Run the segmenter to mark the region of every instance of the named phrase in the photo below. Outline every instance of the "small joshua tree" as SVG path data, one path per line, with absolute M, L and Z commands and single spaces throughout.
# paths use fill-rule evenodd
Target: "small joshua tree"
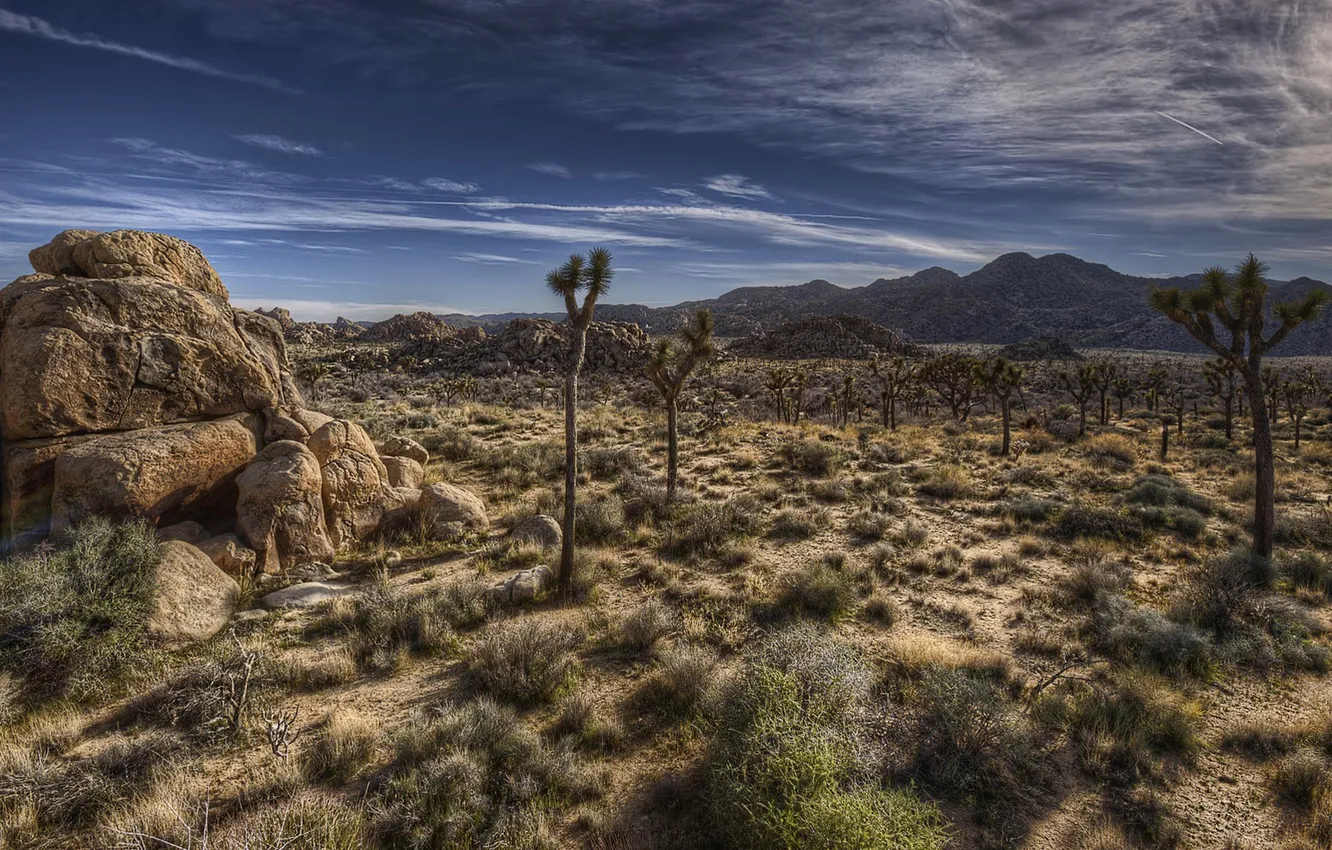
M 1126 401 L 1132 398 L 1139 387 L 1133 379 L 1126 377 L 1120 377 L 1113 380 L 1111 391 L 1118 404 L 1118 420 L 1124 419 Z
M 1211 392 L 1222 405 L 1225 419 L 1225 432 L 1228 440 L 1233 439 L 1234 404 L 1237 392 L 1236 378 L 1237 374 L 1234 364 L 1225 358 L 1218 358 L 1203 365 L 1203 373 Z
M 1301 441 L 1302 423 L 1308 411 L 1310 402 L 1321 393 L 1321 381 L 1311 369 L 1298 377 L 1284 382 L 1282 388 L 1290 417 L 1294 424 L 1294 451 L 1299 451 Z
M 572 597 L 575 533 L 578 377 L 585 354 L 588 329 L 592 322 L 596 302 L 608 290 L 613 274 L 611 252 L 603 247 L 591 250 L 586 259 L 575 254 L 561 267 L 548 273 L 546 281 L 552 292 L 563 297 L 568 315 L 568 326 L 571 333 L 565 366 L 565 489 L 562 551 L 557 580 L 558 591 L 566 600 Z M 576 298 L 581 291 L 585 293 L 581 307 Z
M 1099 423 L 1104 426 L 1108 424 L 1109 418 L 1109 410 L 1108 395 L 1117 376 L 1117 367 L 1112 363 L 1106 362 L 1097 364 L 1094 379 L 1094 383 L 1099 396 L 1100 405 L 1099 410 Z
M 1068 391 L 1078 403 L 1079 409 L 1079 437 L 1084 436 L 1086 432 L 1086 411 L 1088 403 L 1097 390 L 1098 368 L 1095 364 L 1082 364 L 1074 375 L 1064 372 L 1060 373 L 1060 378 Z
M 712 314 L 707 310 L 699 310 L 691 324 L 685 325 L 679 332 L 679 340 L 668 338 L 661 340 L 647 367 L 647 375 L 661 394 L 667 410 L 668 448 L 667 481 L 668 500 L 675 500 L 678 476 L 678 400 L 683 387 L 695 368 L 712 357 L 715 352 L 713 337 L 714 325 Z
M 1011 398 L 1014 393 L 1019 391 L 1025 370 L 1001 357 L 996 357 L 980 364 L 977 368 L 977 375 L 982 384 L 999 402 L 1002 421 L 1002 438 L 1001 455 L 1006 457 L 1010 454 L 1011 438 Z
M 895 430 L 897 422 L 896 411 L 897 402 L 904 394 L 914 379 L 917 368 L 902 356 L 895 356 L 884 362 L 876 356 L 869 361 L 869 368 L 879 383 L 883 425 L 891 430 Z
M 1268 318 L 1266 266 L 1251 254 L 1231 275 L 1219 267 L 1206 270 L 1201 287 L 1186 294 L 1178 289 L 1159 289 L 1151 292 L 1151 305 L 1190 333 L 1195 339 L 1232 364 L 1240 374 L 1248 398 L 1253 431 L 1255 474 L 1255 505 L 1253 553 L 1267 559 L 1273 553 L 1275 521 L 1275 477 L 1272 433 L 1262 359 L 1301 324 L 1317 317 L 1328 297 L 1321 290 L 1310 290 L 1301 300 L 1272 305 L 1270 316 L 1280 324 L 1264 338 Z M 1225 332 L 1230 339 L 1219 337 L 1219 331 Z
M 947 353 L 927 362 L 919 372 L 920 380 L 936 393 L 948 406 L 954 419 L 960 422 L 966 421 L 972 409 L 974 395 L 977 388 L 975 359 L 959 354 Z

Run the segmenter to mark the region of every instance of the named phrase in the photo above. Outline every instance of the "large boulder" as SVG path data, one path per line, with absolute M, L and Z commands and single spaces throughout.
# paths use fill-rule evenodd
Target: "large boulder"
M 436 539 L 448 539 L 459 536 L 467 532 L 483 532 L 488 529 L 489 523 L 484 504 L 480 498 L 465 489 L 443 483 L 435 483 L 421 490 L 419 510 L 422 521 L 427 531 Z
M 321 469 L 316 456 L 300 442 L 280 441 L 267 446 L 237 478 L 236 532 L 239 538 L 257 554 L 256 569 L 270 573 L 314 562 L 331 560 L 336 552 L 326 532 Z
M 341 549 L 378 531 L 387 512 L 396 506 L 387 470 L 368 434 L 357 424 L 344 420 L 333 420 L 312 433 L 306 444 L 319 460 L 323 479 L 323 502 L 329 537 L 336 549 Z
M 10 547 L 25 548 L 46 539 L 50 532 L 56 461 L 59 456 L 74 446 L 94 440 L 97 436 L 77 436 L 64 438 L 25 441 L 2 445 L 0 452 L 0 554 Z
M 240 595 L 240 588 L 236 580 L 225 574 L 200 549 L 181 541 L 167 541 L 162 544 L 162 555 L 154 575 L 154 590 L 146 625 L 147 635 L 169 646 L 179 646 L 211 638 L 225 626 L 235 611 Z
M 285 345 L 275 321 L 234 309 L 217 297 L 156 279 L 91 280 L 37 275 L 23 278 L 0 290 L 0 428 L 8 441 L 135 429 L 300 404 L 300 400 L 286 367 Z
M 76 445 L 55 458 L 50 530 L 58 532 L 96 514 L 119 520 L 142 517 L 170 523 L 204 509 L 231 504 L 236 476 L 257 452 L 256 420 L 247 416 L 204 422 L 166 426 L 108 435 Z
M 141 277 L 155 278 L 212 295 L 226 301 L 229 296 L 226 287 L 199 249 L 178 238 L 162 234 L 128 230 L 105 233 L 83 230 L 69 230 L 58 235 L 49 244 L 30 251 L 29 260 L 35 271 L 48 275 L 105 279 Z

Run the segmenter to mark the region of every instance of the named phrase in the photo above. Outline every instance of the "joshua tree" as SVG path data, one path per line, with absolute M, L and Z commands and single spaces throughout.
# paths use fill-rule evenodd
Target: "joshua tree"
M 1093 364 L 1083 364 L 1072 377 L 1068 372 L 1060 372 L 1060 378 L 1068 391 L 1078 403 L 1079 409 L 1079 437 L 1084 436 L 1086 431 L 1086 408 L 1093 394 L 1097 391 L 1098 367 Z
M 1249 402 L 1253 431 L 1256 483 L 1253 552 L 1264 559 L 1272 556 L 1275 520 L 1274 494 L 1275 478 L 1271 425 L 1268 412 L 1267 390 L 1262 369 L 1262 359 L 1301 324 L 1318 316 L 1328 296 L 1320 290 L 1311 290 L 1299 301 L 1274 304 L 1270 315 L 1280 323 L 1266 339 L 1263 334 L 1267 320 L 1267 267 L 1251 254 L 1237 268 L 1233 276 L 1219 267 L 1206 270 L 1202 286 L 1186 294 L 1177 289 L 1157 289 L 1149 296 L 1151 305 L 1188 331 L 1197 340 L 1234 365 L 1241 376 Z M 1224 341 L 1218 337 L 1218 325 L 1231 337 Z
M 1145 399 L 1149 412 L 1156 412 L 1162 390 L 1169 377 L 1168 371 L 1162 366 L 1158 364 L 1151 367 L 1144 378 L 1142 383 Z
M 891 430 L 896 429 L 896 403 L 915 377 L 916 368 L 903 357 L 895 356 L 886 361 L 882 361 L 876 356 L 869 361 L 869 368 L 880 384 L 880 395 L 882 410 L 883 425 Z
M 571 336 L 566 364 L 565 387 L 565 483 L 562 551 L 557 580 L 558 591 L 567 601 L 572 595 L 573 585 L 577 472 L 576 466 L 578 377 L 584 357 L 588 330 L 592 322 L 596 302 L 608 289 L 613 276 L 611 251 L 604 248 L 595 248 L 585 258 L 574 254 L 563 266 L 548 273 L 546 280 L 550 290 L 564 299 Z M 578 304 L 577 295 L 585 291 L 582 306 Z
M 1301 440 L 1302 421 L 1307 414 L 1310 400 L 1317 397 L 1321 390 L 1321 383 L 1317 375 L 1309 369 L 1306 373 L 1294 379 L 1286 381 L 1282 386 L 1289 414 L 1294 424 L 1294 450 L 1298 452 Z
M 793 377 L 790 370 L 781 367 L 770 370 L 764 382 L 764 388 L 771 394 L 778 419 L 784 422 L 789 421 L 788 403 L 786 397 L 786 389 L 791 384 Z
M 715 349 L 713 338 L 714 324 L 711 311 L 699 309 L 693 321 L 680 329 L 678 341 L 668 338 L 662 339 L 647 367 L 647 375 L 662 395 L 667 412 L 668 448 L 667 481 L 668 500 L 675 500 L 678 475 L 678 400 L 685 383 L 695 368 L 713 356 Z
M 948 405 L 954 419 L 965 422 L 970 413 L 976 388 L 976 359 L 952 353 L 942 355 L 926 363 L 919 372 L 920 380 L 927 385 Z
M 789 402 L 789 421 L 793 424 L 798 424 L 804 410 L 805 395 L 809 381 L 809 372 L 802 368 L 795 371 L 791 381 L 791 394 Z
M 1282 377 L 1280 373 L 1275 367 L 1265 366 L 1261 372 L 1262 380 L 1268 396 L 1269 416 L 1272 424 L 1276 424 L 1278 420 Z
M 1125 411 L 1125 404 L 1136 392 L 1138 387 L 1135 381 L 1127 377 L 1121 377 L 1114 379 L 1112 385 L 1111 392 L 1118 403 L 1118 419 L 1122 421 Z
M 858 405 L 858 397 L 855 385 L 856 379 L 854 375 L 849 374 L 844 376 L 840 391 L 834 390 L 840 413 L 840 419 L 842 427 L 846 427 L 853 407 Z
M 1023 369 L 1001 357 L 996 357 L 980 364 L 977 368 L 977 376 L 984 387 L 996 397 L 999 402 L 1002 420 L 1002 437 L 1001 456 L 1009 456 L 1011 441 L 1011 397 L 1015 391 L 1019 391 L 1024 374 Z
M 1225 432 L 1228 440 L 1233 438 L 1234 403 L 1237 391 L 1236 379 L 1237 375 L 1235 365 L 1230 361 L 1222 357 L 1204 364 L 1203 373 L 1212 393 L 1223 406 L 1225 421 Z
M 1099 423 L 1104 426 L 1108 424 L 1109 416 L 1108 394 L 1117 375 L 1117 368 L 1113 363 L 1105 362 L 1096 365 L 1094 383 L 1099 396 L 1100 407 L 1099 412 Z

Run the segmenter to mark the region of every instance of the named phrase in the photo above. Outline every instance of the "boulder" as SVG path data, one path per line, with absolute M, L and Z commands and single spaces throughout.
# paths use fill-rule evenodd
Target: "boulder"
M 214 421 L 173 425 L 104 436 L 69 448 L 55 460 L 51 529 L 56 533 L 97 513 L 118 520 L 141 517 L 170 523 L 199 510 L 232 501 L 235 477 L 257 451 L 256 423 L 252 417 L 236 417 Z
M 422 485 L 425 473 L 421 463 L 407 457 L 385 456 L 380 458 L 387 471 L 387 479 L 391 487 L 400 487 L 412 489 L 419 489 Z
M 257 553 L 245 545 L 236 534 L 230 533 L 207 538 L 195 545 L 220 569 L 229 575 L 237 577 L 254 575 L 257 561 Z
M 55 439 L 35 440 L 4 444 L 0 451 L 0 460 L 3 464 L 0 480 L 0 553 L 16 548 L 25 548 L 40 542 L 50 534 L 56 459 L 71 447 L 93 440 L 96 436 L 78 436 Z
M 467 532 L 483 532 L 488 529 L 489 523 L 483 502 L 474 494 L 461 488 L 443 483 L 435 483 L 421 490 L 419 510 L 422 521 L 429 533 L 436 539 L 448 539 L 460 536 Z
M 323 502 L 329 537 L 336 549 L 341 549 L 378 531 L 386 513 L 395 507 L 387 470 L 369 436 L 359 425 L 345 420 L 333 420 L 314 432 L 306 444 L 320 461 L 323 480 Z
M 301 443 L 294 441 L 281 441 L 268 445 L 237 478 L 236 531 L 240 540 L 257 554 L 256 569 L 271 573 L 313 562 L 331 560 L 335 551 L 326 531 L 322 492 L 323 482 L 317 457 Z
M 553 587 L 556 580 L 551 569 L 545 565 L 539 565 L 531 569 L 520 571 L 508 579 L 493 586 L 486 593 L 486 599 L 491 605 L 512 603 L 519 604 L 535 600 L 537 596 Z
M 209 531 L 200 523 L 193 521 L 186 521 L 158 529 L 157 534 L 159 540 L 165 541 L 176 540 L 186 542 L 196 546 L 211 537 Z
M 315 411 L 307 409 L 298 409 L 291 412 L 291 417 L 304 427 L 309 434 L 313 434 L 321 428 L 335 420 L 331 416 Z
M 544 548 L 559 548 L 562 544 L 562 530 L 558 521 L 547 515 L 536 515 L 524 520 L 514 527 L 510 534 L 511 539 L 516 543 L 539 545 Z
M 178 646 L 208 639 L 221 630 L 234 613 L 240 594 L 239 583 L 224 573 L 199 549 L 183 541 L 168 541 L 162 544 L 162 555 L 154 576 L 154 590 L 146 625 L 147 635 L 169 646 Z
M 400 487 L 392 487 L 388 497 L 387 507 L 380 524 L 379 533 L 391 533 L 411 530 L 420 519 L 419 509 L 421 494 L 419 489 Z
M 398 457 L 412 459 L 423 467 L 429 462 L 429 453 L 419 442 L 400 435 L 394 435 L 385 440 L 379 451 L 381 457 Z
M 95 432 L 122 431 L 300 404 L 286 369 L 285 347 L 277 323 L 235 309 L 213 296 L 154 279 L 96 280 L 34 276 L 21 279 L 0 290 L 0 429 L 8 442 Z
M 56 236 L 51 242 L 30 252 L 29 259 L 35 271 L 48 275 L 108 279 L 149 277 L 167 281 L 175 285 L 209 294 L 225 301 L 230 297 L 220 278 L 199 249 L 181 239 L 163 234 L 126 230 L 105 233 L 83 230 L 69 230 Z

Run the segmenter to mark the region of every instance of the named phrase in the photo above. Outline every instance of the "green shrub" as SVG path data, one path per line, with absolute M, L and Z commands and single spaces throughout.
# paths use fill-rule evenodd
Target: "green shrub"
M 79 700 L 105 693 L 109 680 L 140 660 L 145 650 L 145 626 L 150 607 L 154 571 L 160 559 L 160 545 L 153 529 L 143 522 L 118 525 L 97 517 L 71 530 L 61 548 L 44 547 L 0 562 L 0 664 L 24 678 L 27 691 L 36 696 L 70 696 Z
M 1316 553 L 1304 552 L 1282 565 L 1282 572 L 1293 586 L 1325 595 L 1332 595 L 1332 562 Z
M 729 542 L 752 534 L 757 530 L 760 508 L 752 496 L 739 496 L 723 501 L 710 501 L 694 503 L 683 508 L 673 523 L 666 549 L 675 555 L 708 555 L 717 553 Z
M 435 655 L 444 653 L 452 647 L 455 639 L 452 624 L 455 619 L 470 620 L 470 612 L 457 609 L 458 598 L 447 592 L 415 593 L 381 584 L 371 587 L 347 606 L 335 606 L 330 616 L 315 626 L 315 630 L 344 629 L 350 633 L 353 657 L 362 669 L 385 671 L 395 669 L 407 654 Z
M 1058 534 L 1067 539 L 1088 538 L 1098 538 L 1123 541 L 1135 541 L 1143 536 L 1142 522 L 1138 518 L 1120 511 L 1092 506 L 1082 503 L 1074 503 L 1067 506 L 1060 512 L 1055 528 Z
M 827 527 L 831 520 L 831 516 L 827 509 L 821 508 L 800 510 L 800 509 L 789 508 L 778 512 L 774 517 L 769 532 L 773 538 L 792 540 L 802 540 L 813 536 L 822 528 Z
M 507 702 L 525 706 L 549 702 L 573 680 L 578 662 L 572 653 L 585 641 L 585 634 L 568 624 L 529 617 L 499 624 L 484 634 L 474 647 L 468 662 L 468 671 L 475 683 L 485 692 Z
M 870 673 L 853 652 L 804 627 L 778 636 L 750 660 L 740 681 L 729 696 L 708 764 L 708 801 L 720 832 L 741 850 L 816 848 L 823 850 L 935 850 L 943 847 L 947 836 L 937 809 L 901 789 L 882 789 L 869 778 L 874 768 L 866 762 L 864 716 L 869 695 Z
M 575 528 L 578 542 L 586 544 L 602 544 L 612 542 L 620 538 L 624 532 L 626 521 L 624 505 L 620 498 L 612 494 L 596 500 L 579 500 L 575 506 Z
M 1203 635 L 1190 625 L 1173 621 L 1154 609 L 1140 607 L 1121 595 L 1106 592 L 1098 598 L 1092 610 L 1088 639 L 1092 646 L 1109 657 L 1128 663 L 1142 664 L 1165 673 L 1185 673 L 1196 676 L 1205 676 L 1212 662 L 1212 647 Z
M 619 447 L 600 447 L 587 450 L 580 460 L 580 468 L 585 469 L 595 480 L 612 480 L 640 473 L 644 470 L 646 463 L 640 451 L 631 445 Z
M 1195 493 L 1183 482 L 1167 475 L 1149 474 L 1138 478 L 1125 496 L 1126 500 L 1131 504 L 1161 507 L 1175 506 L 1189 509 L 1201 514 L 1210 515 L 1213 509 L 1211 503 L 1207 498 Z
M 667 720 L 685 720 L 700 714 L 712 695 L 717 677 L 717 655 L 708 649 L 686 645 L 669 647 L 662 652 L 658 664 L 644 680 L 635 696 L 636 703 L 646 712 Z

